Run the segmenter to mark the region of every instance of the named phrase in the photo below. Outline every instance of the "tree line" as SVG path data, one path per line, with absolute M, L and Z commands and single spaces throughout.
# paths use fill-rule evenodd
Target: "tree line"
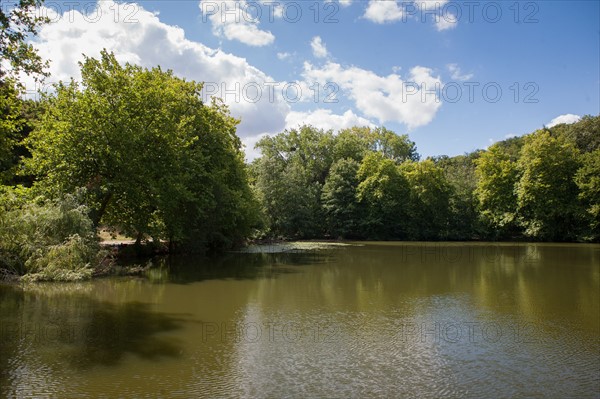
M 600 230 L 600 117 L 586 116 L 574 124 L 544 128 L 527 135 L 498 142 L 486 149 L 454 157 L 440 156 L 420 160 L 415 144 L 405 135 L 398 135 L 384 128 L 353 127 L 336 133 L 305 126 L 262 139 L 256 146 L 263 154 L 250 165 L 252 183 L 261 206 L 266 235 L 290 238 L 333 238 L 395 240 L 491 240 L 598 241 Z

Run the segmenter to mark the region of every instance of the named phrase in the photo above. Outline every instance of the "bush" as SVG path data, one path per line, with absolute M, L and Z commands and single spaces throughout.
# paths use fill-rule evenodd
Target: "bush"
M 56 200 L 49 200 L 41 197 L 31 200 L 21 191 L 4 188 L 2 195 L 2 206 L 0 206 L 0 268 L 4 268 L 22 275 L 26 274 L 25 280 L 33 281 L 46 280 L 71 281 L 89 278 L 101 255 L 92 222 L 88 216 L 88 209 L 79 203 L 75 195 L 68 195 Z

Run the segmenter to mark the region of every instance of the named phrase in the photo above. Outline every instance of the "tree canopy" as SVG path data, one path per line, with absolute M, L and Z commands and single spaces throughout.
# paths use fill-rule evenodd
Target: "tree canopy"
M 398 135 L 385 128 L 355 127 L 341 130 L 336 134 L 305 126 L 263 139 L 256 145 L 263 155 L 251 164 L 254 184 L 269 234 L 286 237 L 332 237 L 417 240 L 528 239 L 559 241 L 597 240 L 599 223 L 598 174 L 598 133 L 600 117 L 584 116 L 580 122 L 569 125 L 560 125 L 496 143 L 487 149 L 453 157 L 442 156 L 420 161 L 415 145 L 404 135 Z
M 149 236 L 185 244 L 226 245 L 243 237 L 250 228 L 254 201 L 247 183 L 240 141 L 235 132 L 237 121 L 229 115 L 226 107 L 218 101 L 205 105 L 200 98 L 201 84 L 175 77 L 172 72 L 154 68 L 150 70 L 129 64 L 120 65 L 113 55 L 103 51 L 100 59 L 87 58 L 81 64 L 82 82 L 59 83 L 56 87 L 56 93 L 45 100 L 43 113 L 38 127 L 26 141 L 32 156 L 25 162 L 29 171 L 38 176 L 37 186 L 45 192 L 55 194 L 73 191 L 80 187 L 86 188 L 86 204 L 96 225 L 102 223 L 117 227 L 127 234 L 137 237 Z

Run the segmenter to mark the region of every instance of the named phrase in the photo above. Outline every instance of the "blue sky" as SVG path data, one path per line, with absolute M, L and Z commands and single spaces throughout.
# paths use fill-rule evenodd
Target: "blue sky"
M 573 122 L 579 116 L 600 113 L 600 1 L 511 1 L 507 2 L 395 1 L 221 1 L 203 0 L 199 1 L 146 1 L 137 3 L 89 2 L 47 2 L 44 11 L 54 22 L 43 28 L 35 42 L 42 55 L 52 60 L 50 82 L 79 76 L 77 65 L 82 53 L 96 57 L 103 47 L 114 52 L 119 59 L 149 67 L 159 65 L 191 80 L 206 81 L 207 94 L 223 97 L 234 115 L 242 119 L 238 131 L 246 145 L 249 159 L 257 155 L 251 148 L 261 135 L 274 134 L 304 122 L 335 130 L 357 124 L 383 125 L 398 133 L 408 133 L 422 156 L 465 153 L 510 136 L 527 133 L 555 121 Z

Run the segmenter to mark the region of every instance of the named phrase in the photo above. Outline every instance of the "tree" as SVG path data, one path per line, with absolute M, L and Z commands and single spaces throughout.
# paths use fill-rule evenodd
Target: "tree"
M 443 171 L 446 179 L 451 188 L 450 204 L 451 210 L 451 215 L 448 236 L 449 239 L 458 240 L 469 240 L 477 237 L 481 237 L 482 232 L 482 228 L 479 221 L 478 200 L 475 195 L 475 191 L 477 186 L 477 181 L 475 161 L 479 158 L 482 151 L 475 151 L 468 154 L 451 157 L 444 156 L 433 159 L 434 161 Z
M 425 240 L 447 238 L 450 215 L 450 200 L 451 188 L 446 180 L 442 169 L 436 166 L 432 160 L 426 160 L 420 162 L 408 161 L 401 164 L 400 169 L 407 181 L 410 189 L 410 220 L 408 234 L 410 239 Z
M 5 61 L 11 66 L 13 75 L 22 72 L 32 75 L 45 75 L 43 70 L 46 64 L 37 53 L 32 44 L 26 42 L 28 36 L 37 34 L 38 30 L 41 25 L 49 22 L 48 18 L 40 15 L 35 12 L 35 8 L 39 7 L 43 4 L 43 0 L 19 0 L 15 7 L 9 9 L 3 6 L 0 10 L 0 62 L 4 63 Z M 6 78 L 7 72 L 0 69 L 0 84 Z
M 517 213 L 517 199 L 515 188 L 520 176 L 520 172 L 515 162 L 502 144 L 493 144 L 475 162 L 478 181 L 475 193 L 478 200 L 482 218 L 490 227 L 496 237 L 510 237 L 518 232 Z
M 580 191 L 579 196 L 585 207 L 587 214 L 588 225 L 590 229 L 588 233 L 591 239 L 596 239 L 600 238 L 600 148 L 588 153 L 583 156 L 581 166 L 576 174 L 575 181 Z
M 408 135 L 399 135 L 383 127 L 373 130 L 372 150 L 377 151 L 382 153 L 384 157 L 388 158 L 398 163 L 408 160 L 416 161 L 420 158 L 417 152 L 415 143 L 409 140 Z
M 253 163 L 256 189 L 261 200 L 272 233 L 288 237 L 306 238 L 320 236 L 324 230 L 321 202 L 321 193 L 332 162 L 332 151 L 333 137 L 332 132 L 328 132 L 308 126 L 303 126 L 298 129 L 287 130 L 273 137 L 265 137 L 257 143 L 256 148 L 261 150 L 262 156 Z
M 14 83 L 8 82 L 0 82 L 0 172 L 3 176 L 13 166 L 13 149 L 17 142 L 17 133 L 22 124 L 20 108 L 22 103 L 18 97 L 18 91 Z
M 577 237 L 579 226 L 581 210 L 578 198 L 578 188 L 574 180 L 575 175 L 579 167 L 578 152 L 576 148 L 562 137 L 552 137 L 548 131 L 538 131 L 526 137 L 520 158 L 517 165 L 521 177 L 516 187 L 518 213 L 526 235 L 538 239 L 555 241 L 572 240 Z
M 216 100 L 208 106 L 200 100 L 201 84 L 175 77 L 171 72 L 156 68 L 149 70 L 130 64 L 120 65 L 112 54 L 103 51 L 100 59 L 87 58 L 81 64 L 82 82 L 58 83 L 55 94 L 45 100 L 45 112 L 38 127 L 27 140 L 32 156 L 25 165 L 41 179 L 37 185 L 52 196 L 84 187 L 87 193 L 85 200 L 95 225 L 102 223 L 117 227 L 141 240 L 146 235 L 162 238 L 188 246 L 222 246 L 237 241 L 248 232 L 253 219 L 250 211 L 253 201 L 247 182 L 239 138 L 235 134 L 236 120 L 230 116 L 226 107 Z
M 24 184 L 31 185 L 31 181 L 30 176 L 18 175 L 19 165 L 21 158 L 29 156 L 29 153 L 22 143 L 32 130 L 36 119 L 39 113 L 37 102 L 30 100 L 24 100 L 19 97 L 19 89 L 10 79 L 3 83 L 4 87 L 0 89 L 0 184 L 7 184 L 11 185 L 20 184 Z
M 373 134 L 371 128 L 367 127 L 353 127 L 346 129 L 340 130 L 334 138 L 333 149 L 333 160 L 336 161 L 344 159 L 352 159 L 360 163 L 367 153 L 372 150 L 373 144 Z
M 359 181 L 357 192 L 358 201 L 365 207 L 365 217 L 362 224 L 366 236 L 370 238 L 385 239 L 401 239 L 407 237 L 407 226 L 409 218 L 409 201 L 410 192 L 409 185 L 405 177 L 400 171 L 397 164 L 391 159 L 387 158 L 381 153 L 371 152 L 364 157 L 357 174 Z
M 326 220 L 327 230 L 333 237 L 360 237 L 361 233 L 360 229 L 362 214 L 362 210 L 357 198 L 358 179 L 357 175 L 360 165 L 355 159 L 341 159 L 332 165 L 329 174 L 322 191 L 322 202 Z
M 561 124 L 549 129 L 553 136 L 564 136 L 565 139 L 570 142 L 582 153 L 588 153 L 600 148 L 600 116 L 596 116 L 584 115 L 578 123 L 568 124 Z

